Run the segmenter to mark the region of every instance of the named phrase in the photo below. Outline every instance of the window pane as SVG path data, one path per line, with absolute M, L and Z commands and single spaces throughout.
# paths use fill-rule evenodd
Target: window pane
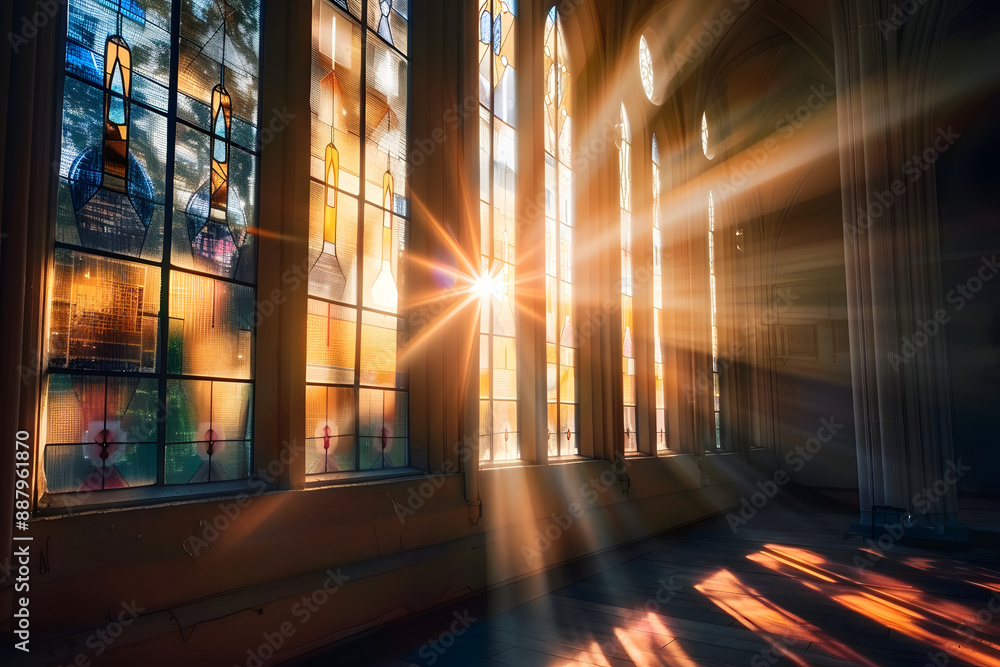
M 50 296 L 49 367 L 86 370 L 152 372 L 156 371 L 160 298 L 160 268 L 138 263 L 111 259 L 59 248 L 55 253 L 53 289 Z
M 478 32 L 480 65 L 480 187 L 482 226 L 480 239 L 482 272 L 479 278 L 484 286 L 480 295 L 481 324 L 480 375 L 481 396 L 484 400 L 480 417 L 481 457 L 484 461 L 516 460 L 520 457 L 517 417 L 517 382 L 516 359 L 517 352 L 516 297 L 516 184 L 518 164 L 517 147 L 516 79 L 518 18 L 516 3 L 480 0 Z
M 547 311 L 546 334 L 548 345 L 548 408 L 549 456 L 579 455 L 577 432 L 577 413 L 578 377 L 576 371 L 576 351 L 577 341 L 572 293 L 573 259 L 572 227 L 574 222 L 574 190 L 573 175 L 568 165 L 572 164 L 571 112 L 572 108 L 571 80 L 568 53 L 563 32 L 562 17 L 554 6 L 550 11 L 545 24 L 543 50 L 544 100 L 546 124 L 546 305 Z
M 178 380 L 170 380 L 167 391 L 167 444 L 165 458 L 165 484 L 182 484 L 241 479 L 249 476 L 250 448 L 249 438 L 252 428 L 252 385 L 248 383 Z

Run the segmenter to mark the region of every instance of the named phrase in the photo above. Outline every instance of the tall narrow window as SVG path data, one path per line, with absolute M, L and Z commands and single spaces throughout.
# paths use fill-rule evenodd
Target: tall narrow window
M 707 158 L 712 159 L 709 150 L 709 126 L 706 111 L 703 115 L 701 122 L 701 142 L 703 153 Z
M 48 493 L 104 491 L 156 485 L 180 485 L 245 479 L 251 466 L 256 258 L 257 178 L 258 74 L 260 6 L 252 0 L 224 9 L 212 0 L 90 2 L 69 0 L 63 114 L 53 272 L 48 300 L 42 429 L 44 485 Z M 169 34 L 175 20 L 181 34 Z
M 636 419 L 636 366 L 635 362 L 633 290 L 631 203 L 631 134 L 627 114 L 623 104 L 620 111 L 619 163 L 620 189 L 621 288 L 622 360 L 625 452 L 637 452 Z
M 660 207 L 661 186 L 660 161 L 658 142 L 655 134 L 652 134 L 652 180 L 653 214 L 652 246 L 653 256 L 653 313 L 656 422 L 656 441 L 658 450 L 667 449 L 666 403 L 665 396 L 662 332 L 663 302 L 663 245 L 661 228 Z
M 402 360 L 406 321 L 399 316 L 400 293 L 404 285 L 403 250 L 406 244 L 409 213 L 406 152 L 408 124 L 408 3 L 404 0 L 335 0 L 313 0 L 311 111 L 312 124 L 306 391 L 306 472 L 316 474 L 392 468 L 408 466 L 408 423 L 407 378 Z
M 480 115 L 481 283 L 484 287 L 480 323 L 480 451 L 483 461 L 515 460 L 520 458 L 517 386 L 515 300 L 515 186 L 517 167 L 516 144 L 516 63 L 517 1 L 481 0 L 479 30 Z
M 568 63 L 568 54 L 561 15 L 554 7 L 548 14 L 544 31 L 545 125 L 546 295 L 547 398 L 548 406 L 548 454 L 553 457 L 580 454 L 578 431 L 578 344 L 575 332 L 572 287 L 573 257 L 573 174 L 569 166 L 572 162 L 572 94 Z
M 716 262 L 717 256 L 715 240 L 715 208 L 713 192 L 709 191 L 708 200 L 708 241 L 711 330 L 712 378 L 712 406 L 714 426 L 715 444 L 716 450 L 721 449 L 721 424 L 719 362 L 718 321 L 716 272 Z

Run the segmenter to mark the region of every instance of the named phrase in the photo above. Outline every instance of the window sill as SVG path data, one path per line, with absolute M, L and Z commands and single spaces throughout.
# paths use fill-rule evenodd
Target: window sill
M 551 457 L 548 458 L 548 463 L 554 465 L 560 465 L 584 462 L 595 461 L 596 459 L 591 458 L 580 455 L 563 455 L 565 456 Z
M 512 461 L 508 461 L 480 462 L 480 471 L 515 468 L 520 468 L 537 467 L 539 464 L 532 462 L 521 460 L 516 460 Z
M 275 487 L 258 478 L 225 482 L 170 486 L 156 486 L 89 492 L 42 494 L 35 512 L 35 518 L 49 518 L 113 510 L 118 511 L 168 505 L 192 503 L 241 495 L 252 496 L 274 491 Z
M 305 489 L 312 489 L 333 486 L 344 486 L 366 484 L 407 477 L 414 477 L 428 475 L 426 471 L 411 467 L 404 468 L 330 473 L 308 476 L 305 483 Z

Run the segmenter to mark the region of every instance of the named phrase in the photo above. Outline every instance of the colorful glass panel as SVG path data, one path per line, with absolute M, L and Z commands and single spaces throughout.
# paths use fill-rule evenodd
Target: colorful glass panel
M 398 467 L 408 465 L 405 363 L 406 322 L 398 316 L 406 281 L 404 254 L 409 226 L 407 141 L 408 120 L 407 0 L 313 0 L 311 109 L 312 115 L 308 319 L 307 323 L 306 466 L 309 475 Z

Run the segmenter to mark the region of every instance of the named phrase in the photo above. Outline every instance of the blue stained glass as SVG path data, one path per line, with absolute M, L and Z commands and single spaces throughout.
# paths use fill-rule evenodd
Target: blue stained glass
M 125 123 L 125 107 L 123 98 L 115 96 L 112 96 L 109 112 L 109 120 L 113 123 L 120 125 Z
M 215 143 L 213 156 L 215 160 L 221 163 L 226 162 L 226 147 L 223 141 L 217 141 L 213 143 Z
M 214 151 L 213 156 L 216 161 L 221 162 L 226 162 L 226 147 L 225 143 L 226 133 L 226 129 L 224 115 L 220 109 L 216 117 L 215 128 L 215 135 L 218 139 L 214 142 Z
M 137 3 L 132 0 L 99 0 L 99 3 L 109 9 L 116 12 L 120 11 L 123 16 L 137 22 L 141 25 L 145 25 L 145 12 Z
M 508 0 L 508 4 L 511 14 L 517 17 L 518 15 L 518 0 Z
M 495 18 L 493 29 L 493 50 L 496 55 L 500 54 L 502 43 L 502 15 Z
M 484 10 L 481 15 L 480 20 L 480 41 L 484 44 L 489 44 L 491 40 L 491 17 L 489 12 Z
M 221 110 L 217 114 L 215 124 L 215 135 L 219 138 L 224 140 L 225 138 L 226 131 L 224 115 Z
M 379 22 L 377 31 L 379 36 L 386 40 L 391 45 L 393 45 L 393 41 L 390 28 L 389 19 L 389 15 L 392 9 L 392 0 L 380 0 L 379 6 L 381 11 L 381 17 Z
M 103 63 L 98 64 L 99 57 L 91 51 L 74 42 L 67 42 L 66 49 L 67 71 L 79 76 L 92 83 L 99 86 L 103 86 L 102 75 Z
M 121 67 L 119 63 L 115 63 L 112 79 L 112 86 L 111 88 L 112 92 L 122 95 L 124 94 L 124 87 L 122 79 Z M 115 122 L 124 122 L 123 120 Z
M 103 150 L 101 146 L 93 145 L 77 156 L 69 170 L 68 178 L 81 244 L 86 247 L 104 249 L 138 257 L 144 247 L 147 232 L 155 206 L 154 187 L 144 168 L 129 151 L 128 156 L 128 175 L 126 191 L 122 193 L 102 188 Z M 115 215 L 109 215 L 109 211 L 117 211 Z
M 123 97 L 112 96 L 109 114 L 109 120 L 114 123 L 120 125 L 125 123 L 125 106 Z M 124 95 L 124 88 L 122 78 L 121 66 L 117 63 L 115 63 L 112 79 L 111 91 L 119 95 Z

